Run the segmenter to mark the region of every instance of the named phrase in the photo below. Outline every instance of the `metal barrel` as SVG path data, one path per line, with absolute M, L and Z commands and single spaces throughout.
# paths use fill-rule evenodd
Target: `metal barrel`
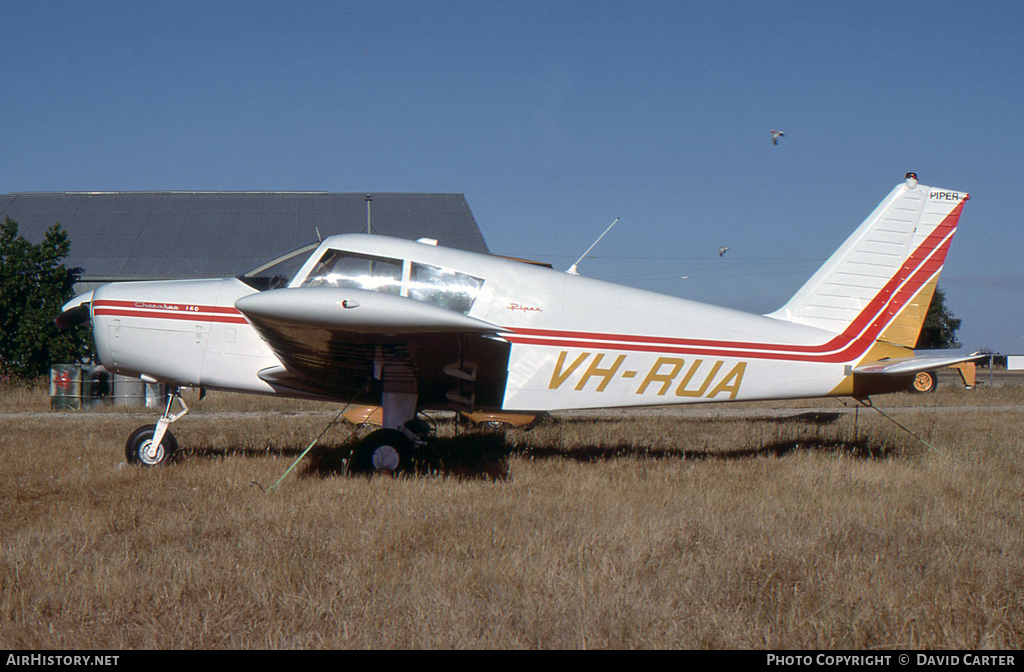
M 82 406 L 86 408 L 112 404 L 112 374 L 100 365 L 82 366 L 82 382 L 81 386 Z
M 60 364 L 51 366 L 50 386 L 51 410 L 79 409 L 81 405 L 81 366 L 69 364 Z
M 118 375 L 114 375 L 113 386 L 114 405 L 117 407 L 142 406 L 146 406 L 146 385 L 141 379 L 132 377 Z

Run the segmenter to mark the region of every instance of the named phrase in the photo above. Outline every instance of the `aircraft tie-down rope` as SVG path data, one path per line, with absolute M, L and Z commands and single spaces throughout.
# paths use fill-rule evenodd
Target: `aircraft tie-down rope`
M 858 399 L 859 404 L 864 407 L 872 408 L 888 420 L 926 446 L 943 456 L 949 457 L 949 455 L 936 447 L 894 419 L 879 408 L 869 399 Z
M 297 465 L 319 441 L 334 424 L 335 424 L 345 411 L 355 403 L 351 401 L 344 406 L 332 420 L 293 462 L 274 484 L 268 488 L 267 494 L 272 494 L 280 484 L 293 470 Z M 363 395 L 367 390 L 369 386 L 369 381 L 366 387 L 356 396 L 356 400 Z M 359 428 L 354 428 L 353 433 Z

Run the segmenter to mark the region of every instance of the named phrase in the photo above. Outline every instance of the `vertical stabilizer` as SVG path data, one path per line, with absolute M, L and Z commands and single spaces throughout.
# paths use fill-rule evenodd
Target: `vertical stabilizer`
M 911 348 L 917 340 L 964 203 L 969 197 L 966 193 L 918 185 L 914 173 L 908 173 L 906 180 L 895 188 L 849 238 L 784 306 L 768 316 L 778 319 L 813 326 L 853 338 L 869 338 Z

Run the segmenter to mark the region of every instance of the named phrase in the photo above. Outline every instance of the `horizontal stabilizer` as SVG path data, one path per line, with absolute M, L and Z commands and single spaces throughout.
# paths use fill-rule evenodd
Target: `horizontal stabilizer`
M 983 358 L 987 356 L 977 352 L 966 355 L 960 353 L 936 354 L 927 354 L 910 357 L 881 360 L 852 368 L 852 373 L 857 374 L 888 375 L 903 375 L 950 366 L 959 363 Z

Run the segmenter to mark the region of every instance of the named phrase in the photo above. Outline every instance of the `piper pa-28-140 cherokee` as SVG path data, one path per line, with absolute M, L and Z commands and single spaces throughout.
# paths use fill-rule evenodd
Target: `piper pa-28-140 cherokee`
M 916 373 L 976 358 L 976 354 L 913 352 L 967 194 L 922 186 L 911 172 L 781 309 L 767 315 L 750 314 L 591 279 L 516 260 L 441 247 L 431 240 L 410 241 L 376 235 L 337 235 L 293 251 L 240 276 L 223 279 L 106 284 L 67 303 L 57 324 L 67 326 L 91 319 L 98 356 L 108 371 L 169 385 L 171 395 L 160 421 L 136 430 L 125 449 L 130 461 L 150 465 L 165 462 L 177 447 L 167 427 L 188 411 L 177 390 L 181 386 L 381 405 L 384 425 L 361 441 L 349 463 L 355 473 L 406 469 L 427 436 L 418 411 L 436 409 L 536 413 L 555 410 L 834 396 L 864 397 L 909 388 Z

